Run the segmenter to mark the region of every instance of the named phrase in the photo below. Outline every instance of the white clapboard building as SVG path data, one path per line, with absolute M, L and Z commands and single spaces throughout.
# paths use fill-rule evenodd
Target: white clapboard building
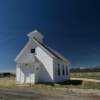
M 31 32 L 27 35 L 29 39 L 26 45 L 25 46 L 18 55 L 15 60 L 16 64 L 16 81 L 18 84 L 29 83 L 33 83 L 31 84 L 38 83 L 49 83 L 47 82 L 54 83 L 62 82 L 68 80 L 69 80 L 70 76 L 69 75 L 69 61 L 56 51 L 52 49 L 46 45 L 44 44 L 43 40 L 44 36 L 39 32 L 38 31 L 35 31 Z

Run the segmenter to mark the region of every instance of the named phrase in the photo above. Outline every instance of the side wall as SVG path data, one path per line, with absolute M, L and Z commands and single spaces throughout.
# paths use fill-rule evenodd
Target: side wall
M 53 73 L 53 58 L 50 57 L 44 50 L 39 47 L 37 47 L 36 50 L 36 56 L 41 63 L 42 65 L 40 67 L 41 71 L 40 69 L 40 78 L 39 78 L 41 82 L 54 82 Z
M 19 83 L 20 83 L 20 66 L 19 68 L 18 64 L 16 64 L 16 82 Z
M 16 82 L 19 84 L 23 84 L 24 82 L 24 74 L 22 70 L 22 68 L 23 68 L 21 64 L 16 64 Z
M 17 63 L 16 66 L 16 81 L 19 85 L 20 84 L 24 83 L 24 73 L 22 71 L 22 66 L 21 65 Z
M 21 64 L 17 64 L 16 69 L 16 81 L 18 84 L 29 83 L 34 83 L 35 81 L 35 75 L 34 73 L 35 69 L 34 71 L 35 66 L 32 64 L 27 64 L 29 65 L 23 64 L 19 63 Z
M 69 73 L 71 73 L 69 72 L 69 65 L 63 62 L 57 60 L 54 60 L 54 74 L 53 75 L 54 75 L 54 79 L 55 81 L 57 83 L 57 82 L 63 82 L 63 81 L 69 80 L 70 76 Z M 59 64 L 60 75 L 58 75 L 58 64 Z M 64 68 L 64 72 L 63 72 L 63 68 Z M 64 73 L 64 74 L 63 74 Z
M 30 63 L 33 59 L 34 61 L 33 56 L 33 54 L 29 51 L 33 48 L 36 48 L 37 44 L 32 41 L 29 41 L 19 54 L 18 57 L 17 61 L 15 62 L 22 63 L 26 63 L 26 61 L 30 61 Z

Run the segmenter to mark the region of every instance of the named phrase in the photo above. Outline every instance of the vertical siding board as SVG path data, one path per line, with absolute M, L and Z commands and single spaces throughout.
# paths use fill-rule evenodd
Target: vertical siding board
M 43 50 L 39 47 L 36 48 L 36 53 L 37 55 L 36 56 L 43 65 L 44 67 L 44 71 L 45 69 L 44 74 L 42 74 L 45 79 L 45 81 L 50 82 L 48 81 L 53 82 L 54 81 L 53 72 L 53 58 L 52 58 Z M 41 73 L 42 73 L 42 72 L 41 71 Z

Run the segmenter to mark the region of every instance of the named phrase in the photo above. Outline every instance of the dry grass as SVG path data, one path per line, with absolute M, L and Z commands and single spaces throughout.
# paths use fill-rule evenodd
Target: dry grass
M 53 84 L 55 85 L 49 84 L 33 84 L 35 85 L 29 84 L 17 85 L 15 79 L 15 77 L 12 77 L 8 78 L 10 77 L 6 77 L 4 78 L 0 78 L 0 86 L 1 88 L 4 87 L 17 88 L 15 87 L 20 88 L 26 88 L 41 89 L 49 89 L 64 88 L 80 88 L 95 89 L 100 89 L 100 83 L 90 82 L 83 81 L 82 84 L 78 85 L 68 84 L 67 83 L 63 84 Z M 98 76 L 100 79 L 100 76 L 97 75 L 100 75 L 99 73 L 72 73 L 71 76 L 78 77 L 83 77 L 84 79 L 84 77 L 88 78 L 92 77 L 91 78 L 93 77 L 94 79 L 98 79 Z
M 0 78 L 0 87 L 12 87 L 16 86 L 15 78 L 13 77 L 8 78 L 10 77 L 8 77 L 4 77 L 6 78 Z
M 54 86 L 51 84 L 16 84 L 16 82 L 15 77 L 7 77 L 3 78 L 0 78 L 0 88 L 6 88 L 4 87 L 10 88 L 8 87 L 13 88 L 28 88 L 41 89 L 54 89 Z
M 78 78 L 82 78 L 93 79 L 100 80 L 100 72 L 82 72 L 84 73 L 79 72 L 77 73 L 71 73 L 71 77 Z M 100 83 L 94 82 L 83 81 L 82 85 L 79 85 L 78 88 L 82 88 L 93 89 L 100 89 Z
M 84 78 L 95 79 L 100 80 L 100 72 L 86 72 L 80 73 L 82 72 L 78 72 L 76 73 L 71 73 L 71 77 L 78 78 Z

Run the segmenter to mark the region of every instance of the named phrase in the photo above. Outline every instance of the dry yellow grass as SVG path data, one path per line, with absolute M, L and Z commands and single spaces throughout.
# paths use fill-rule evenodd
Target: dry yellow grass
M 0 88 L 6 88 L 4 87 L 13 88 L 26 88 L 41 89 L 51 89 L 49 90 L 60 88 L 87 88 L 91 89 L 89 88 L 94 89 L 100 89 L 100 83 L 92 82 L 83 81 L 82 84 L 78 85 L 66 84 L 68 83 L 64 84 L 53 84 L 55 85 L 51 84 L 24 84 L 20 85 L 16 84 L 16 82 L 15 77 L 7 77 L 3 78 L 0 78 Z
M 0 78 L 0 88 L 4 87 L 2 88 L 6 87 L 10 88 L 8 87 L 12 88 L 16 88 L 14 87 L 21 88 L 28 88 L 41 89 L 45 88 L 47 89 L 51 89 L 55 88 L 51 85 L 49 84 L 16 84 L 16 82 L 15 77 L 12 77 L 8 78 L 10 77 L 6 77 L 4 78 Z
M 13 77 L 8 78 L 10 77 L 8 77 L 4 77 L 6 78 L 0 78 L 0 87 L 11 87 L 16 86 L 15 78 Z

